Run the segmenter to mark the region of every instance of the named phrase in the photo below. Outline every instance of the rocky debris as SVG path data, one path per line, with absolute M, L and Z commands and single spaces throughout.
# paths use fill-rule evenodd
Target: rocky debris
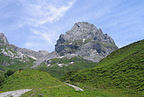
M 15 51 L 18 51 L 26 55 L 34 57 L 34 59 L 38 59 L 43 57 L 44 56 L 43 53 L 34 51 L 26 48 L 16 48 Z
M 97 29 L 94 25 L 86 22 L 77 22 L 79 23 L 75 23 L 71 30 L 67 31 L 66 34 L 61 34 L 58 40 L 57 39 L 57 44 L 55 46 L 55 51 L 61 56 L 67 56 L 73 55 L 77 56 L 78 55 L 88 60 L 95 61 L 93 62 L 98 62 L 103 58 L 110 54 L 113 51 L 117 49 L 118 49 L 114 42 L 114 41 L 111 37 L 106 34 L 103 33 L 101 29 Z
M 18 58 L 23 60 L 19 60 L 21 61 L 27 61 L 27 56 L 23 54 L 20 52 L 16 52 L 11 50 L 7 48 L 4 49 L 3 50 L 2 48 L 0 53 L 4 55 L 4 56 L 8 56 L 12 59 L 18 59 Z
M 35 64 L 35 65 L 31 67 L 34 68 L 40 65 L 40 64 L 44 62 L 49 65 L 47 66 L 50 66 L 50 64 L 48 63 L 50 59 L 57 58 L 60 56 L 54 51 L 50 53 L 49 53 L 46 51 L 39 51 L 39 52 L 41 55 L 41 57 L 37 57 L 39 58 L 34 62 Z

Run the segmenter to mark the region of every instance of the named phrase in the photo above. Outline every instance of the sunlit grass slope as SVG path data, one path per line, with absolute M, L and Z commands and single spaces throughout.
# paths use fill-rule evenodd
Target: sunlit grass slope
M 76 92 L 73 88 L 66 85 L 62 82 L 49 75 L 47 72 L 44 72 L 36 70 L 19 70 L 9 77 L 8 78 L 2 86 L 3 86 L 1 90 L 6 91 L 16 90 L 21 89 L 32 89 L 32 91 L 25 93 L 27 94 L 22 95 L 22 97 L 54 97 L 98 97 L 96 96 L 105 97 L 111 97 L 109 96 L 104 94 L 98 91 L 87 91 L 87 90 L 83 92 L 77 91 Z

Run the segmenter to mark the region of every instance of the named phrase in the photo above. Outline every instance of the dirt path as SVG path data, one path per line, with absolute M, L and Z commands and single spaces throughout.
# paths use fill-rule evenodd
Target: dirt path
M 84 91 L 84 90 L 76 86 L 72 85 L 68 83 L 64 83 L 66 84 L 71 87 L 72 87 L 77 91 Z
M 20 90 L 12 91 L 1 93 L 0 92 L 0 97 L 12 97 L 10 96 L 15 97 L 19 97 L 23 94 L 27 92 L 33 90 L 31 89 L 22 89 Z

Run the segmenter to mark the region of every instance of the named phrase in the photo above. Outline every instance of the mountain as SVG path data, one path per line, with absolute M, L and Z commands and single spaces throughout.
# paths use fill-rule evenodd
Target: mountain
M 93 24 L 90 24 L 86 22 L 79 22 L 75 24 L 74 25 L 71 30 L 70 30 L 64 34 L 60 35 L 59 40 L 58 38 L 57 43 L 55 46 L 55 53 L 57 53 L 57 57 L 55 59 L 54 57 L 52 58 L 45 59 L 41 65 L 37 67 L 40 70 L 46 71 L 47 72 L 53 76 L 60 79 L 61 78 L 67 73 L 70 72 L 81 70 L 88 68 L 91 68 L 97 65 L 95 64 L 100 61 L 100 60 L 108 55 L 113 51 L 117 49 L 118 49 L 113 40 L 113 39 L 106 34 L 103 34 L 102 30 L 101 29 L 97 29 Z
M 57 43 L 55 46 L 55 50 L 51 54 L 46 51 L 35 51 L 28 49 L 24 48 L 20 48 L 16 46 L 9 43 L 4 33 L 0 33 L 0 92 L 21 89 L 32 89 L 32 91 L 25 93 L 22 97 L 34 96 L 35 97 L 81 97 L 127 97 L 143 97 L 144 93 L 144 40 L 139 41 L 122 48 L 118 49 L 114 42 L 112 38 L 106 34 L 103 33 L 101 29 L 97 29 L 94 25 L 86 22 L 77 22 L 72 28 L 72 29 L 61 35 L 57 41 Z M 64 81 L 74 84 L 84 89 L 84 92 L 77 91 L 58 80 L 52 77 L 53 76 L 60 79 L 63 78 Z M 33 70 L 37 68 L 39 70 Z
M 125 96 L 128 97 L 143 97 L 144 93 L 144 40 L 140 40 L 142 41 L 139 41 L 124 47 L 117 50 L 113 52 L 105 58 L 100 61 L 95 67 L 91 69 L 83 70 L 76 72 L 69 73 L 65 76 L 65 80 L 69 80 L 74 83 L 77 83 L 77 85 L 81 85 L 80 84 L 84 87 L 89 87 L 97 90 L 98 89 L 106 90 L 107 89 L 112 88 L 121 89 L 127 93 L 131 94 L 131 96 Z M 115 92 L 117 91 L 116 89 Z
M 60 56 L 64 56 L 66 55 L 70 56 L 71 55 L 84 57 L 82 58 L 89 60 L 96 62 L 99 62 L 100 60 L 108 55 L 115 50 L 118 49 L 114 42 L 112 38 L 106 34 L 103 34 L 102 30 L 101 29 L 97 29 L 94 25 L 87 22 L 77 22 L 79 23 L 75 23 L 71 30 L 67 31 L 66 34 L 61 34 L 55 46 L 55 50 Z
M 34 62 L 34 66 L 33 64 L 32 68 L 35 68 L 41 64 L 44 63 L 48 65 L 46 61 L 50 60 L 51 59 L 65 57 L 69 59 L 75 57 L 81 57 L 87 60 L 93 61 L 94 62 L 98 62 L 105 57 L 115 50 L 118 49 L 113 40 L 113 39 L 106 34 L 103 34 L 102 30 L 101 29 L 97 29 L 93 24 L 90 24 L 86 22 L 77 22 L 79 23 L 75 23 L 71 30 L 67 31 L 64 35 L 62 34 L 57 41 L 56 45 L 55 46 L 55 52 L 54 50 L 51 54 L 47 51 L 35 51 L 25 48 L 20 48 L 14 45 L 9 43 L 4 33 L 0 33 L 0 53 L 7 57 L 9 57 L 12 59 L 18 59 L 24 62 L 28 61 L 29 58 L 33 60 Z M 11 65 L 11 63 L 7 63 L 7 62 L 2 64 Z
M 15 46 L 10 44 L 9 43 L 7 39 L 3 33 L 0 33 L 0 70 L 4 71 L 10 69 L 15 69 L 26 68 L 30 68 L 33 64 L 34 59 L 26 55 L 21 52 L 16 50 L 15 48 L 19 48 Z

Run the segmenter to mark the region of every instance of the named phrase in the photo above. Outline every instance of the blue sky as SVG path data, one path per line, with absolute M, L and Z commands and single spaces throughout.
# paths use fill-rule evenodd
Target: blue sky
M 117 45 L 120 47 L 124 46 L 131 43 L 139 40 L 144 39 L 144 0 L 0 0 L 0 32 L 4 32 L 8 39 L 10 43 L 11 43 L 23 48 L 27 48 L 35 50 L 47 50 L 50 52 L 54 50 L 54 47 L 56 43 L 56 41 L 61 33 L 65 33 L 66 31 L 71 29 L 74 24 L 74 23 L 84 21 L 89 22 L 93 24 L 98 28 L 102 28 L 103 32 L 106 33 L 112 37 Z

